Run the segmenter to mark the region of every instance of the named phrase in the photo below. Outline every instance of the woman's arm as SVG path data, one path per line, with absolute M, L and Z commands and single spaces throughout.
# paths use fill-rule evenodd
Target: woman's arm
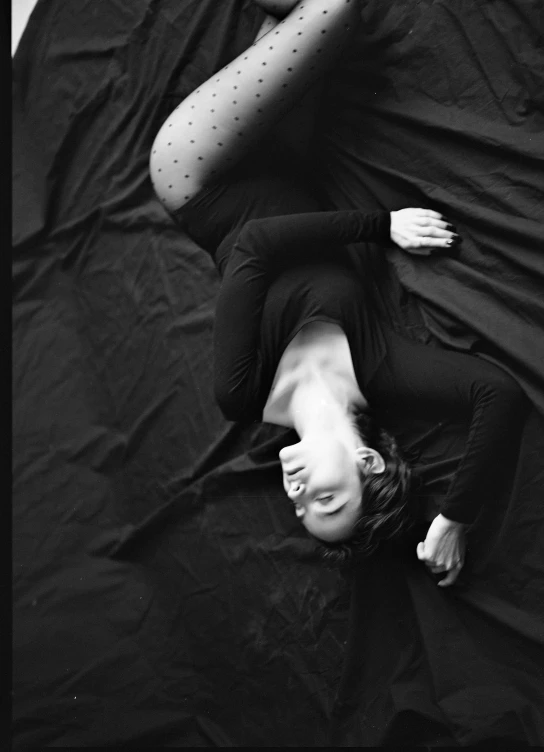
M 238 238 L 244 245 L 245 252 L 255 256 L 263 267 L 273 269 L 277 261 L 305 256 L 313 251 L 320 252 L 341 245 L 363 241 L 387 244 L 390 236 L 390 212 L 380 211 L 370 213 L 357 210 L 341 210 L 300 213 L 250 220 L 244 226 Z
M 484 506 L 490 504 L 502 488 L 501 468 L 511 465 L 508 461 L 511 455 L 517 456 L 525 414 L 526 398 L 517 383 L 501 369 L 477 357 L 412 343 L 394 336 L 388 349 L 388 370 L 376 373 L 375 399 L 386 401 L 390 409 L 402 409 L 408 404 L 414 409 L 433 417 L 437 422 L 449 416 L 455 419 L 465 418 L 469 425 L 464 453 L 440 507 L 440 513 L 430 526 L 425 541 L 418 545 L 418 556 L 434 573 L 449 572 L 441 586 L 453 584 L 463 565 L 465 528 L 474 522 Z
M 250 220 L 242 228 L 232 248 L 225 269 L 217 307 L 215 334 L 215 396 L 226 417 L 233 420 L 252 414 L 255 391 L 256 353 L 263 305 L 271 277 L 285 262 L 294 263 L 298 260 L 342 255 L 346 253 L 344 245 L 364 241 L 387 245 L 391 239 L 393 226 L 407 235 L 406 248 L 410 247 L 410 241 L 418 249 L 433 247 L 446 247 L 453 234 L 441 228 L 447 224 L 437 212 L 423 209 L 407 209 L 396 212 L 378 211 L 373 213 L 351 210 L 303 213 Z M 440 233 L 446 237 L 438 237 L 435 233 Z
M 442 516 L 459 523 L 472 524 L 483 507 L 500 488 L 499 470 L 512 453 L 517 453 L 524 419 L 526 398 L 516 381 L 500 368 L 476 356 L 412 342 L 398 335 L 389 334 L 386 360 L 370 381 L 368 398 L 372 404 L 383 405 L 390 411 L 417 413 L 437 422 L 448 418 L 467 421 L 469 427 L 463 455 L 440 508 Z
M 460 241 L 452 225 L 448 224 L 441 214 L 432 210 L 417 208 L 408 208 L 392 212 L 380 211 L 370 213 L 359 210 L 341 210 L 303 213 L 250 220 L 240 233 L 251 233 L 251 252 L 259 256 L 264 264 L 273 264 L 275 260 L 295 254 L 324 250 L 331 246 L 366 241 L 388 246 L 391 240 L 405 250 L 419 254 L 429 255 L 432 249 L 448 249 Z
M 470 394 L 472 415 L 466 449 L 457 473 L 441 506 L 441 512 L 432 522 L 424 541 L 417 545 L 417 556 L 434 574 L 445 573 L 445 577 L 437 583 L 442 587 L 447 587 L 455 582 L 464 565 L 465 549 L 465 527 L 475 520 L 484 504 L 491 501 L 500 490 L 497 484 L 502 466 L 507 465 L 508 453 L 517 456 L 524 412 L 524 397 L 519 387 L 508 377 L 496 373 L 492 376 L 482 374 L 471 383 Z
M 310 254 L 319 257 L 323 251 L 343 252 L 342 244 L 363 240 L 382 242 L 387 239 L 389 232 L 389 212 L 380 212 L 366 215 L 359 211 L 324 212 L 290 215 L 248 221 L 242 228 L 232 248 L 225 268 L 217 305 L 214 340 L 215 372 L 215 394 L 217 402 L 228 419 L 255 418 L 255 395 L 257 386 L 256 359 L 263 305 L 271 279 L 278 267 L 286 261 L 293 262 Z

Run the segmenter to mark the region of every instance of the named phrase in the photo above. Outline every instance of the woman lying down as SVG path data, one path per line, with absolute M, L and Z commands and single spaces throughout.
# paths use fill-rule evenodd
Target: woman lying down
M 454 229 L 438 211 L 411 207 L 396 211 L 323 211 L 297 154 L 271 134 L 271 126 L 278 124 L 333 62 L 361 19 L 357 0 L 303 0 L 299 3 L 262 0 L 258 3 L 269 12 L 254 44 L 188 96 L 162 125 L 153 145 L 149 168 L 159 201 L 197 242 L 211 252 L 222 276 L 214 334 L 216 399 L 227 419 L 239 421 L 260 421 L 295 429 L 300 440 L 279 452 L 283 486 L 303 527 L 322 543 L 328 558 L 342 563 L 354 555 L 369 555 L 381 541 L 401 536 L 411 522 L 410 469 L 399 453 L 395 439 L 374 423 L 372 408 L 400 409 L 407 404 L 445 415 L 467 415 L 470 424 L 465 451 L 442 507 L 415 553 L 433 573 L 443 574 L 439 586 L 453 585 L 464 564 L 465 530 L 479 514 L 490 476 L 518 439 L 514 432 L 524 395 L 507 373 L 476 357 L 413 343 L 388 328 L 372 313 L 344 244 L 367 241 L 423 255 L 446 251 L 460 241 Z M 299 130 L 292 141 L 304 142 L 305 134 Z

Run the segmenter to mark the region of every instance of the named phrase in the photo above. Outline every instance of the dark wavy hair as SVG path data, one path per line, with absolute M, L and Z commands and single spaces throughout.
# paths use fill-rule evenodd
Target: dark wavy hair
M 379 452 L 385 463 L 385 471 L 380 474 L 361 474 L 362 488 L 361 514 L 349 539 L 336 543 L 331 543 L 320 540 L 320 556 L 331 568 L 347 568 L 373 553 L 383 541 L 398 538 L 406 532 L 414 523 L 414 516 L 408 502 L 409 498 L 411 475 L 410 467 L 400 454 L 396 440 L 378 425 L 371 412 L 358 411 L 354 416 L 355 426 L 365 444 Z

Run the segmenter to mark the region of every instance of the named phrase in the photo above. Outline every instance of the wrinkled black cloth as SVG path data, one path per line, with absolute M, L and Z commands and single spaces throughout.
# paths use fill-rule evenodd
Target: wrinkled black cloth
M 263 16 L 245 0 L 138 0 L 95 4 L 40 0 L 14 57 L 13 326 L 13 731 L 16 750 L 52 746 L 323 746 L 508 744 L 517 748 L 544 743 L 542 647 L 544 434 L 542 353 L 541 150 L 543 77 L 538 2 L 418 2 L 364 4 L 361 33 L 331 73 L 320 117 L 315 167 L 328 203 L 317 208 L 380 210 L 422 205 L 445 213 L 464 238 L 457 258 L 417 258 L 393 251 L 390 266 L 374 247 L 353 257 L 366 292 L 375 294 L 397 329 L 430 346 L 447 344 L 496 362 L 522 385 L 533 405 L 500 492 L 470 532 L 467 562 L 457 585 L 441 591 L 414 555 L 422 531 L 403 547 L 383 549 L 348 581 L 323 568 L 281 489 L 277 452 L 293 435 L 269 426 L 226 424 L 213 398 L 212 335 L 219 278 L 211 259 L 157 204 L 149 178 L 148 159 L 155 133 L 181 99 L 252 43 Z M 416 497 L 429 511 L 444 498 L 465 446 L 466 420 L 405 419 L 395 413 L 390 419 L 417 472 Z

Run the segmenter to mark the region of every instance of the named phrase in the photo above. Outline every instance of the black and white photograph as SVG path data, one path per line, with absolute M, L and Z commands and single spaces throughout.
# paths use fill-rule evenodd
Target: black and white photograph
M 47 748 L 350 747 L 520 749 L 544 746 L 544 6 L 532 0 L 12 0 L 12 580 L 11 739 L 14 752 Z

